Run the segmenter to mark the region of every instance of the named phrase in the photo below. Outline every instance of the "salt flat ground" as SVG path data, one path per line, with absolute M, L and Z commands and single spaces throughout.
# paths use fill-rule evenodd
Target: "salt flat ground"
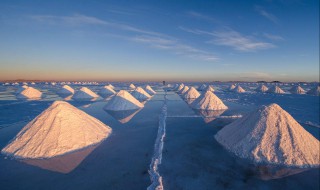
M 167 107 L 166 136 L 164 144 L 162 163 L 159 167 L 160 174 L 163 178 L 164 189 L 273 189 L 277 188 L 286 189 L 319 189 L 319 169 L 313 169 L 277 179 L 269 180 L 263 180 L 254 172 L 260 169 L 245 161 L 235 157 L 220 146 L 213 137 L 222 127 L 236 119 L 226 117 L 246 114 L 260 105 L 271 103 L 276 103 L 286 110 L 312 134 L 319 140 L 319 97 L 306 95 L 283 94 L 283 95 L 255 93 L 252 86 L 242 86 L 249 92 L 241 94 L 225 91 L 229 84 L 215 85 L 217 96 L 221 98 L 230 109 L 222 114 L 226 118 L 219 118 L 206 123 L 204 119 L 192 109 L 174 92 L 167 92 Z M 152 156 L 159 123 L 159 115 L 165 99 L 165 93 L 162 88 L 155 86 L 157 93 L 151 100 L 146 103 L 144 108 L 135 114 L 130 121 L 124 123 L 118 122 L 119 117 L 106 112 L 102 109 L 108 100 L 101 98 L 95 101 L 79 101 L 67 100 L 72 104 L 105 123 L 113 129 L 113 133 L 106 141 L 82 154 L 67 155 L 57 161 L 51 161 L 41 167 L 11 159 L 2 155 L 0 157 L 0 189 L 145 189 L 151 184 L 148 171 Z M 36 85 L 46 96 L 40 100 L 29 101 L 16 99 L 14 93 L 16 86 L 0 86 L 0 150 L 4 147 L 27 123 L 44 110 L 55 100 L 62 100 L 55 92 L 60 86 Z M 87 86 L 97 93 L 101 86 Z M 76 162 L 77 159 L 81 160 L 78 164 L 71 166 L 70 162 Z M 283 170 L 279 172 L 293 174 L 287 170 Z M 79 90 L 81 86 L 72 86 Z M 122 88 L 120 83 L 118 89 Z

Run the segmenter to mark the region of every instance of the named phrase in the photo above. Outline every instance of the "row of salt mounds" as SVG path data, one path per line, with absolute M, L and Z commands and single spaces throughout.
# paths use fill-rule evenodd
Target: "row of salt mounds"
M 233 91 L 238 93 L 242 93 L 247 92 L 239 85 L 237 85 L 233 90 Z
M 183 94 L 187 92 L 189 89 L 189 87 L 185 85 L 180 91 L 178 91 L 179 94 Z
M 299 86 L 295 86 L 290 89 L 290 92 L 293 94 L 305 94 L 305 90 L 300 86 L 298 85 Z
M 24 86 L 20 86 L 16 91 L 16 94 L 19 94 L 20 93 L 27 88 L 29 87 L 26 85 L 22 85 Z
M 320 166 L 319 153 L 320 142 L 308 132 L 288 113 L 276 104 L 270 104 L 270 105 L 262 107 L 226 126 L 215 135 L 215 139 L 227 149 L 242 158 L 252 160 L 257 163 L 291 166 L 300 167 L 316 167 Z
M 264 85 L 263 84 L 259 86 L 256 90 L 258 92 L 263 92 L 263 93 L 268 91 L 268 88 Z
M 13 156 L 17 158 L 49 158 L 61 155 L 91 146 L 100 142 L 109 136 L 112 130 L 112 129 L 95 118 L 80 110 L 66 102 L 62 101 L 55 101 L 52 105 L 24 127 L 17 135 L 1 152 L 7 155 Z
M 128 92 L 124 90 L 120 90 L 117 94 L 110 99 L 104 108 L 106 110 L 116 111 L 131 110 L 138 109 L 143 107 L 145 106 L 141 103 Z
M 192 101 L 191 107 L 195 109 L 206 110 L 225 110 L 229 108 L 223 103 L 221 99 L 216 96 L 215 94 L 210 91 L 207 91 L 200 96 L 193 102 Z
M 186 99 L 195 99 L 199 97 L 200 95 L 200 94 L 194 87 L 190 87 L 188 91 L 187 92 L 183 94 L 183 97 Z
M 85 99 L 91 99 L 98 98 L 99 96 L 88 88 L 87 87 L 83 87 L 78 91 L 76 92 L 72 98 L 77 100 L 78 98 L 78 100 Z
M 110 86 L 105 86 L 97 93 L 100 95 L 104 97 L 109 96 L 115 94 L 116 94 L 116 93 L 112 87 Z
M 314 88 L 309 90 L 307 93 L 307 94 L 319 96 L 320 92 L 320 86 L 318 86 Z
M 150 95 L 153 95 L 157 93 L 151 88 L 152 87 L 148 85 L 145 87 L 145 91 Z
M 135 89 L 137 87 L 133 84 L 130 84 L 129 87 L 131 89 Z
M 280 87 L 275 85 L 276 86 L 272 86 L 271 88 L 268 88 L 270 89 L 266 92 L 271 93 L 284 94 L 285 93 Z
M 18 94 L 17 95 L 16 97 L 18 98 L 25 99 L 37 99 L 42 97 L 42 92 L 41 92 L 38 90 L 32 87 L 27 87 L 27 88 L 23 90 Z
M 144 101 L 150 99 L 151 97 L 152 96 L 148 94 L 143 88 L 139 87 L 138 87 L 131 93 L 133 97 L 134 97 L 138 100 L 140 101 Z
M 74 94 L 74 89 L 71 87 L 67 85 L 65 85 L 57 92 L 59 93 L 57 94 L 68 95 Z

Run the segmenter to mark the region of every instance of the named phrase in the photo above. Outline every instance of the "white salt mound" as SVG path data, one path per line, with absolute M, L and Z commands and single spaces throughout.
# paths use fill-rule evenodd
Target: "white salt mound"
M 307 94 L 319 96 L 320 92 L 320 86 L 318 86 L 308 91 Z
M 20 93 L 27 88 L 29 87 L 26 85 L 22 85 L 24 86 L 19 87 L 16 92 L 16 94 L 19 94 Z
M 74 89 L 67 85 L 65 85 L 58 91 L 58 95 L 59 94 L 69 95 L 74 94 Z
M 195 99 L 199 97 L 200 95 L 200 94 L 194 87 L 190 87 L 188 91 L 183 95 L 185 99 Z
M 131 84 L 130 83 L 129 88 L 134 89 L 137 87 L 133 84 Z
M 105 86 L 99 91 L 98 95 L 99 94 L 103 96 L 106 96 L 115 94 L 116 93 L 113 88 L 112 88 L 109 86 Z
M 179 94 L 183 94 L 189 90 L 189 87 L 188 86 L 184 86 L 180 91 L 178 91 Z
M 267 92 L 272 93 L 284 94 L 285 92 L 279 87 L 275 85 L 276 86 L 274 86 L 270 88 L 269 89 Z
M 242 93 L 246 91 L 239 85 L 237 85 L 235 89 L 234 87 L 234 91 L 238 93 Z
M 256 91 L 259 92 L 264 92 L 268 91 L 268 88 L 264 85 L 263 84 L 257 88 Z
M 152 87 L 148 85 L 145 87 L 145 91 L 150 95 L 153 95 L 157 93 L 151 88 Z
M 73 98 L 76 99 L 89 99 L 98 98 L 99 96 L 88 88 L 86 87 L 82 87 L 81 89 L 74 94 Z
M 145 106 L 141 103 L 129 93 L 128 92 L 124 90 L 120 90 L 117 94 L 110 99 L 107 104 L 104 108 L 105 110 L 120 111 L 125 110 L 129 110 L 138 109 L 143 107 Z
M 237 87 L 233 84 L 229 87 L 229 91 L 231 91 L 235 89 Z
M 295 86 L 291 88 L 290 91 L 292 94 L 305 94 L 305 90 L 300 86 Z
M 150 98 L 151 98 L 151 94 L 150 96 L 143 88 L 139 87 L 138 87 L 131 93 L 132 95 L 132 96 L 139 100 L 146 100 Z
M 318 167 L 320 164 L 320 156 L 319 152 L 320 142 L 308 132 L 288 113 L 276 104 L 270 104 L 270 105 L 262 107 L 226 126 L 215 135 L 215 139 L 227 149 L 242 158 L 250 159 L 257 163 L 281 165 L 299 167 Z
M 205 93 L 200 96 L 194 101 L 192 102 L 191 107 L 195 109 L 208 110 L 225 110 L 229 108 L 225 105 L 224 104 L 221 99 L 218 98 L 215 94 L 210 91 L 206 91 Z
M 205 89 L 205 91 L 209 91 L 214 92 L 214 89 L 212 85 L 208 85 Z
M 22 129 L 16 136 L 1 152 L 4 154 L 20 158 L 50 158 L 81 149 L 98 143 L 108 137 L 112 130 L 112 129 L 95 118 L 89 115 L 66 102 L 62 101 L 55 101 L 51 106 L 44 111 Z
M 179 91 L 184 87 L 184 84 L 182 82 L 177 88 L 176 90 Z
M 36 99 L 41 98 L 42 96 L 42 92 L 41 92 L 38 90 L 32 87 L 28 87 L 22 91 L 18 94 L 17 95 L 16 97 L 19 98 Z

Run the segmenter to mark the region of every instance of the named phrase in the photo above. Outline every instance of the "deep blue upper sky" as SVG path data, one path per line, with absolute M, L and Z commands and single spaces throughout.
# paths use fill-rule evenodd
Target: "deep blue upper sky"
M 151 0 L 139 1 L 101 0 L 53 1 L 33 0 L 27 1 L 1 0 L 0 5 L 0 79 L 35 79 L 70 80 L 201 80 L 209 81 L 214 80 L 246 80 L 319 81 L 319 0 L 314 0 L 217 1 L 211 0 L 174 0 L 160 1 Z

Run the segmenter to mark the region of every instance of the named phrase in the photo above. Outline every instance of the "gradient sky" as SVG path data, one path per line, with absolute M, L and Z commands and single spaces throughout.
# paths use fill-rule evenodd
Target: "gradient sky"
M 105 0 L 44 1 L 40 0 L 19 1 L 13 0 L 1 0 L 0 5 L 0 80 L 25 79 L 56 80 L 108 80 L 112 81 L 125 80 L 185 80 L 189 81 L 236 80 L 252 81 L 261 80 L 300 81 L 319 81 L 319 0 L 276 0 L 254 1 L 176 0 L 147 0 L 143 1 Z

